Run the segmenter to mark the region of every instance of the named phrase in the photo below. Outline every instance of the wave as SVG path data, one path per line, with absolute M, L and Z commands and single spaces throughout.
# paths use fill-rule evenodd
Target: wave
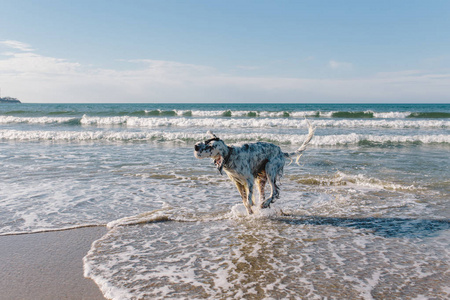
M 413 185 L 408 185 L 386 181 L 376 178 L 368 177 L 363 174 L 352 175 L 338 171 L 331 176 L 327 175 L 323 176 L 300 175 L 302 176 L 294 175 L 287 175 L 290 179 L 302 184 L 314 186 L 335 187 L 352 187 L 357 186 L 359 189 L 364 188 L 369 188 L 383 190 L 387 190 L 411 192 L 417 193 L 426 191 L 424 188 Z
M 352 118 L 375 118 L 388 119 L 392 118 L 399 119 L 411 117 L 415 117 L 417 113 L 407 112 L 383 112 L 365 111 L 361 112 L 349 111 L 278 111 L 234 111 L 230 110 L 218 111 L 206 111 L 194 110 L 190 112 L 190 116 L 197 117 L 249 117 L 272 118 Z M 186 111 L 175 111 L 177 116 L 183 116 Z M 441 113 L 440 118 L 450 118 L 449 114 L 445 113 Z M 439 118 L 439 114 L 431 113 L 430 118 Z M 423 113 L 423 117 L 426 118 L 427 113 Z
M 442 112 L 415 112 L 417 113 L 412 113 L 407 116 L 409 118 L 450 118 L 450 113 Z
M 126 116 L 98 117 L 90 117 L 85 115 L 81 118 L 61 117 L 24 117 L 0 116 L 0 124 L 18 124 L 22 123 L 33 124 L 54 124 L 77 125 L 102 126 L 119 126 L 150 128 L 169 127 L 177 127 L 188 128 L 197 127 L 220 128 L 305 128 L 306 124 L 305 120 L 282 118 L 247 118 L 243 119 L 221 118 L 213 118 L 209 117 L 203 118 L 177 117 L 178 118 L 164 117 L 148 117 Z M 321 128 L 327 127 L 338 128 L 386 128 L 399 129 L 450 128 L 450 121 L 444 120 L 411 120 L 399 119 L 395 120 L 357 119 L 315 119 L 310 122 L 315 126 Z
M 358 118 L 393 119 L 416 118 L 450 118 L 450 113 L 442 112 L 394 112 L 396 111 L 386 112 L 362 111 L 235 111 L 229 110 L 219 111 L 206 111 L 194 110 L 192 111 L 188 111 L 188 116 L 199 117 L 249 117 L 272 118 L 306 118 L 304 117 L 313 118 L 346 118 L 353 119 Z M 173 115 L 181 116 L 185 116 L 186 111 L 179 111 L 175 110 Z
M 437 119 L 435 118 L 443 119 L 450 118 L 450 113 L 444 112 L 384 112 L 362 111 L 339 111 L 337 112 L 331 112 L 331 114 L 321 115 L 319 116 L 321 117 L 346 118 L 375 118 L 388 119 L 393 118 L 397 119 L 408 118 L 418 118 Z
M 251 118 L 241 119 L 219 118 L 142 118 L 125 116 L 121 117 L 92 117 L 84 116 L 79 122 L 83 125 L 124 125 L 132 127 L 145 127 L 149 128 L 160 127 L 197 127 L 220 128 L 305 128 L 307 125 L 305 120 L 301 120 L 281 118 L 271 119 L 273 118 Z M 310 122 L 317 127 L 361 128 L 392 128 L 396 129 L 409 128 L 450 128 L 450 121 L 440 120 L 314 120 Z
M 191 117 L 238 117 L 240 118 L 245 117 L 254 118 L 258 117 L 271 118 L 277 118 L 281 117 L 285 118 L 290 117 L 296 118 L 313 117 L 331 117 L 331 112 L 309 111 L 268 111 L 246 110 L 177 110 L 161 110 L 145 110 L 145 114 L 148 116 L 168 116 Z
M 77 229 L 87 228 L 98 227 L 103 227 L 107 225 L 100 223 L 86 223 L 88 224 L 70 225 L 53 228 L 40 228 L 32 230 L 22 230 L 4 232 L 0 233 L 0 236 L 13 236 L 31 234 L 39 233 L 58 232 Z
M 65 115 L 74 113 L 73 111 L 69 111 L 64 110 L 60 111 L 53 111 L 48 113 L 48 115 Z
M 320 117 L 346 118 L 356 118 L 360 119 L 373 118 L 388 119 L 393 118 L 397 119 L 410 118 L 426 118 L 430 119 L 441 118 L 441 119 L 450 118 L 450 113 L 444 112 L 385 112 L 363 111 L 338 111 L 336 112 L 332 112 L 329 114 L 324 115 L 320 115 Z
M 23 141 L 61 141 L 72 142 L 95 141 L 108 141 L 129 142 L 135 141 L 178 142 L 187 143 L 204 140 L 205 135 L 201 133 L 169 132 L 157 130 L 141 132 L 119 131 L 40 131 L 0 130 L 0 140 Z M 310 144 L 317 146 L 358 145 L 365 146 L 378 146 L 396 144 L 450 144 L 450 135 L 441 134 L 435 135 L 382 135 L 360 134 L 353 133 L 349 134 L 315 136 Z M 243 134 L 222 134 L 222 138 L 229 143 L 262 141 L 288 145 L 300 145 L 307 135 L 283 134 L 257 133 Z
M 81 119 L 82 118 L 70 117 L 27 117 L 5 116 L 0 116 L 0 124 L 18 124 L 22 123 L 35 124 L 59 124 L 80 125 Z
M 177 111 L 171 110 L 166 111 L 160 110 L 153 110 L 151 111 L 145 111 L 146 115 L 153 116 L 178 116 Z
M 233 208 L 231 212 L 229 211 L 203 212 L 198 212 L 188 211 L 180 207 L 166 207 L 119 219 L 107 223 L 106 227 L 109 229 L 120 226 L 126 226 L 150 223 L 156 223 L 172 221 L 175 222 L 195 222 L 216 221 L 233 218 L 238 218 L 242 216 L 247 216 L 247 212 L 244 206 L 241 203 L 244 212 L 235 212 L 240 209 Z M 265 211 L 257 210 L 256 217 L 263 217 L 267 215 L 267 211 L 271 213 L 278 210 L 272 209 Z
M 251 118 L 286 118 L 290 117 L 294 118 L 315 117 L 320 117 L 321 113 L 318 111 L 278 111 L 270 112 L 272 111 L 240 110 L 216 110 L 212 111 L 196 110 L 174 110 L 174 115 L 178 116 L 201 117 L 235 117 L 242 118 L 246 117 Z M 327 117 L 331 116 L 331 114 L 324 112 L 322 116 Z M 163 116 L 164 114 L 160 113 L 159 115 Z
M 374 113 L 370 111 L 364 112 L 352 112 L 344 111 L 340 111 L 338 112 L 333 112 L 332 115 L 333 118 L 372 118 L 374 117 Z
M 401 144 L 446 144 L 450 143 L 450 135 L 446 135 L 442 134 L 438 135 L 409 135 L 405 136 L 401 135 L 381 135 L 359 134 L 352 134 L 321 136 L 315 137 L 315 141 L 310 142 L 312 145 L 323 146 L 353 145 L 368 146 L 379 146 Z
M 17 115 L 28 113 L 27 111 L 21 110 L 15 110 L 13 111 L 9 111 L 3 113 L 6 115 Z
M 399 119 L 412 118 L 445 119 L 450 118 L 450 112 L 412 112 L 408 111 L 402 112 L 395 111 L 377 112 L 371 110 L 363 111 L 322 111 L 318 110 L 294 111 L 270 111 L 248 110 L 180 110 L 176 109 L 170 110 L 155 109 L 151 110 L 110 111 L 109 112 L 101 111 L 96 112 L 94 111 L 81 111 L 77 112 L 72 110 L 38 111 L 15 110 L 11 111 L 5 111 L 0 115 L 9 116 L 31 115 L 44 117 L 53 116 L 66 116 L 71 114 L 75 117 L 84 113 L 96 116 L 108 116 L 112 117 L 119 116 L 163 117 L 208 117 L 215 118 L 219 117 L 236 118 L 322 118 L 357 119 Z

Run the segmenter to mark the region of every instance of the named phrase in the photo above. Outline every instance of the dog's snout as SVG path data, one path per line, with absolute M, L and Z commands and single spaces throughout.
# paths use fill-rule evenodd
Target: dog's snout
M 194 146 L 195 151 L 199 151 L 200 149 L 201 148 L 197 145 Z

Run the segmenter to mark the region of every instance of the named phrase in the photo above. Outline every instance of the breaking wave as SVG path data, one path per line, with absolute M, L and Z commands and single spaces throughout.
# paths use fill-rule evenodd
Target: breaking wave
M 409 118 L 450 118 L 450 113 L 442 112 L 418 112 L 416 113 L 412 113 L 407 116 Z
M 160 127 L 164 126 L 179 127 L 186 127 L 241 128 L 272 128 L 276 127 L 283 128 L 304 128 L 307 121 L 303 120 L 280 118 L 251 118 L 241 119 L 219 118 L 200 118 L 196 119 L 190 118 L 143 118 L 123 116 L 121 117 L 92 117 L 84 116 L 79 122 L 84 125 L 124 125 L 132 127 Z M 415 121 L 411 120 L 335 120 L 315 120 L 311 121 L 314 126 L 321 127 L 345 127 L 356 128 L 360 127 L 391 128 L 450 128 L 450 121 L 442 120 L 419 120 Z
M 311 186 L 332 187 L 334 188 L 339 187 L 357 187 L 358 189 L 365 188 L 384 190 L 411 192 L 417 193 L 420 191 L 426 191 L 424 188 L 410 184 L 395 183 L 387 180 L 369 177 L 361 173 L 356 175 L 349 174 L 339 171 L 331 176 L 320 176 L 300 175 L 302 176 L 294 175 L 288 175 L 289 179 L 294 180 L 298 183 Z
M 23 141 L 63 141 L 72 142 L 95 141 L 116 141 L 120 142 L 145 141 L 168 142 L 192 142 L 204 139 L 204 133 L 169 132 L 158 130 L 140 132 L 124 131 L 72 131 L 40 131 L 0 130 L 0 140 Z M 352 134 L 329 135 L 315 136 L 310 144 L 318 146 L 354 145 L 373 146 L 395 144 L 446 144 L 450 143 L 450 135 L 443 134 L 429 135 L 383 135 L 361 134 L 352 133 Z M 279 144 L 290 144 L 297 145 L 303 143 L 306 135 L 284 134 L 258 133 L 240 133 L 238 134 L 222 134 L 221 137 L 228 142 L 241 142 L 262 141 L 271 142 Z
M 158 109 L 122 110 L 118 110 L 104 111 L 86 110 L 82 111 L 72 110 L 40 111 L 32 110 L 13 110 L 0 112 L 0 117 L 4 116 L 43 117 L 51 116 L 52 117 L 79 117 L 86 113 L 95 116 L 128 116 L 151 117 L 208 117 L 215 118 L 219 117 L 240 118 L 329 118 L 352 119 L 402 119 L 409 118 L 446 119 L 450 118 L 450 112 L 423 112 L 401 111 L 393 111 L 379 112 L 371 110 L 361 111 L 339 111 L 303 110 L 298 111 L 292 110 L 269 111 L 249 110 L 233 110 L 229 109 L 225 110 L 206 110 Z
M 23 123 L 30 124 L 60 124 L 77 125 L 81 125 L 81 118 L 71 117 L 46 117 L 48 116 L 40 117 L 27 117 L 7 116 L 0 116 L 0 124 L 19 124 Z
M 332 117 L 337 118 L 372 118 L 374 117 L 374 113 L 370 111 L 364 112 L 351 112 L 343 111 L 341 112 L 336 112 L 332 113 Z
M 149 111 L 145 111 L 145 114 L 151 116 L 178 116 L 201 117 L 244 117 L 295 118 L 313 117 L 316 118 L 450 118 L 450 113 L 442 112 L 390 112 L 375 112 L 370 110 L 366 111 L 317 111 L 313 110 L 309 111 L 262 111 L 240 110 L 216 110 L 212 111 L 200 110 L 170 110 L 166 111 L 162 110 L 153 110 Z
M 276 118 L 244 118 L 240 119 L 224 118 L 213 118 L 209 117 L 201 118 L 179 117 L 148 117 L 126 116 L 113 116 L 109 117 L 89 116 L 85 115 L 80 118 L 66 117 L 24 117 L 0 116 L 0 124 L 55 124 L 76 125 L 99 126 L 120 126 L 150 128 L 167 127 L 181 127 L 188 128 L 197 127 L 220 128 L 304 128 L 306 125 L 306 121 L 302 119 Z M 415 129 L 426 128 L 450 128 L 450 121 L 446 120 L 417 120 L 397 119 L 393 120 L 385 119 L 315 119 L 310 122 L 317 127 L 350 128 L 385 128 L 402 129 L 411 128 Z

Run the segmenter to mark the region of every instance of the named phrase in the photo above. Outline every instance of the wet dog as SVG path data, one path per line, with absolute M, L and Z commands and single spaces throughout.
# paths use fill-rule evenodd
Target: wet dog
M 252 214 L 253 198 L 253 188 L 255 184 L 258 188 L 260 197 L 260 208 L 268 208 L 275 198 L 279 198 L 279 188 L 276 183 L 282 175 L 284 166 L 287 158 L 292 161 L 292 157 L 297 156 L 296 163 L 306 148 L 306 146 L 314 136 L 315 128 L 308 122 L 309 133 L 302 145 L 295 152 L 287 153 L 283 152 L 280 147 L 271 143 L 260 142 L 254 143 L 248 143 L 241 146 L 229 146 L 222 140 L 210 131 L 207 133 L 212 137 L 204 142 L 195 143 L 194 151 L 195 158 L 212 158 L 221 175 L 223 170 L 236 186 L 242 198 L 243 202 L 248 214 Z M 264 191 L 266 183 L 268 183 L 271 191 L 268 199 L 265 199 L 265 195 Z

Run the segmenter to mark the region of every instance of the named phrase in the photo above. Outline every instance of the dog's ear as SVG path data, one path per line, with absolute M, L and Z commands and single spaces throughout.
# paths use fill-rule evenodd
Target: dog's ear
M 213 138 L 217 138 L 218 140 L 218 138 L 212 131 L 208 130 L 207 133 L 208 134 Z

